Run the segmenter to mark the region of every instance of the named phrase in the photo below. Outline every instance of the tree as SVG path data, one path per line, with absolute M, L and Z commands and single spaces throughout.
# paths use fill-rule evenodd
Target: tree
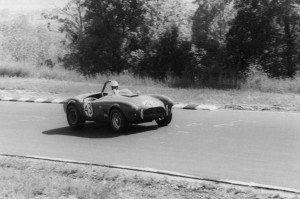
M 151 77 L 158 80 L 163 81 L 167 80 L 170 77 L 174 77 L 179 78 L 183 80 L 188 81 L 188 84 L 195 83 L 199 70 L 199 68 L 201 65 L 199 61 L 203 57 L 200 51 L 193 47 L 191 41 L 186 41 L 181 39 L 179 35 L 179 29 L 177 26 L 173 26 L 170 28 L 168 28 L 158 41 L 153 44 L 152 51 L 149 53 L 144 55 L 144 59 L 140 63 L 134 72 L 139 75 Z M 180 86 L 184 86 L 182 83 Z
M 83 20 L 86 10 L 84 6 L 84 0 L 71 0 L 71 1 L 67 3 L 65 7 L 56 15 L 53 17 L 57 18 L 62 25 L 60 29 L 61 31 L 66 33 L 66 36 L 70 39 L 72 44 L 77 44 L 82 40 L 84 36 L 85 26 L 84 20 Z
M 280 60 L 285 67 L 284 73 L 280 75 L 288 77 L 292 77 L 295 75 L 297 68 L 297 64 L 299 67 L 300 57 L 300 17 L 300 11 L 299 13 L 300 1 L 298 0 L 274 0 L 274 8 L 276 5 L 276 14 L 275 18 L 277 23 L 277 27 L 280 34 L 280 38 L 281 42 L 280 46 L 283 50 L 281 56 L 284 59 Z
M 48 29 L 51 30 L 53 25 L 54 27 L 58 21 L 60 25 L 59 28 L 60 32 L 64 33 L 66 37 L 65 41 L 61 41 L 67 47 L 69 52 L 66 53 L 63 58 L 64 64 L 66 68 L 76 69 L 80 69 L 80 64 L 82 59 L 82 54 L 80 51 L 80 47 L 82 43 L 84 37 L 85 27 L 85 23 L 84 18 L 86 11 L 84 4 L 85 0 L 70 0 L 63 9 L 57 9 L 50 11 L 41 13 L 45 19 L 49 20 Z
M 145 29 L 143 26 L 144 22 L 144 15 L 145 9 L 142 1 L 134 0 L 125 1 L 123 0 L 114 0 L 110 1 L 106 0 L 101 1 L 95 0 L 86 0 L 83 4 L 86 10 L 83 20 L 85 25 L 83 37 L 78 46 L 78 52 L 74 53 L 78 55 L 80 70 L 85 74 L 92 75 L 99 72 L 103 72 L 107 71 L 120 73 L 123 70 L 128 68 L 127 61 L 126 59 L 131 52 L 138 49 L 140 40 L 139 39 Z
M 145 25 L 143 26 L 146 31 L 142 32 L 145 33 L 140 37 L 143 45 L 139 45 L 136 51 L 132 51 L 129 58 L 129 63 L 130 61 L 132 71 L 136 74 L 143 76 L 150 76 L 163 81 L 169 75 L 181 76 L 186 64 L 189 51 L 191 45 L 189 41 L 191 38 L 191 12 L 181 0 L 172 0 L 168 1 L 156 0 L 144 0 L 144 6 L 146 10 L 144 14 Z
M 178 38 L 181 40 L 191 40 L 191 21 L 192 15 L 194 11 L 188 8 L 186 4 L 181 0 L 167 0 L 169 1 L 161 0 L 150 0 L 145 2 L 146 8 L 147 9 L 146 16 L 147 23 L 149 27 L 150 31 L 149 33 L 152 40 L 158 40 L 165 34 L 166 30 L 171 28 L 175 26 L 178 27 L 178 34 L 179 34 Z
M 208 76 L 206 81 L 214 81 L 220 77 L 221 73 L 224 73 L 224 67 L 226 47 L 226 35 L 230 27 L 231 22 L 235 16 L 235 12 L 232 5 L 233 2 L 229 0 L 221 1 L 198 0 L 194 3 L 198 4 L 198 8 L 194 15 L 193 20 L 192 33 L 192 41 L 195 45 L 198 50 L 203 51 L 202 55 L 201 63 L 202 71 Z M 203 75 L 201 78 L 205 78 Z
M 65 49 L 61 44 L 61 40 L 63 40 L 63 35 L 57 31 L 48 31 L 46 24 L 42 24 L 36 25 L 27 20 L 25 16 L 20 16 L 20 17 L 12 19 L 8 21 L 4 21 L 0 23 L 0 33 L 1 37 L 0 46 L 0 55 L 2 60 L 5 59 L 10 61 L 21 62 L 27 62 L 38 65 L 46 65 L 52 67 L 56 63 L 58 63 L 61 56 L 63 56 Z
M 241 0 L 236 2 L 235 7 L 238 11 L 238 13 L 230 30 L 227 36 L 227 49 L 229 61 L 228 65 L 233 66 L 233 70 L 240 72 L 246 71 L 251 63 L 262 65 L 263 69 L 272 76 L 291 77 L 296 73 L 296 64 L 299 63 L 299 50 L 295 47 L 299 45 L 299 13 L 297 13 L 294 5 L 299 5 L 299 1 L 285 0 L 266 0 L 262 1 L 256 0 L 249 0 L 243 1 Z
M 226 35 L 230 29 L 232 20 L 236 17 L 236 12 L 233 6 L 235 0 L 227 0 L 223 1 L 213 0 L 196 0 L 195 3 L 199 6 L 195 13 L 193 19 L 193 39 L 195 40 L 198 34 L 202 35 L 206 37 L 214 40 L 224 46 L 226 43 Z
M 268 6 L 268 1 L 247 0 L 245 1 L 236 1 L 235 7 L 238 11 L 237 15 L 234 21 L 233 25 L 227 35 L 227 47 L 228 55 L 230 63 L 229 64 L 234 72 L 245 72 L 248 66 L 247 60 L 255 59 L 257 56 L 262 54 L 264 50 L 264 46 L 270 43 L 270 34 L 273 34 L 272 28 L 270 25 L 268 16 L 264 15 Z

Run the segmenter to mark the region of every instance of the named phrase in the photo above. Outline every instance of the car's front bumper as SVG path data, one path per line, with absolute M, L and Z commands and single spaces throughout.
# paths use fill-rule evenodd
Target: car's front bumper
M 151 122 L 156 119 L 163 118 L 170 114 L 171 114 L 171 108 L 165 107 L 167 108 L 159 107 L 152 107 L 154 108 L 140 109 L 137 112 L 131 113 L 128 115 L 127 119 L 129 123 L 133 123 L 135 124 L 140 123 Z

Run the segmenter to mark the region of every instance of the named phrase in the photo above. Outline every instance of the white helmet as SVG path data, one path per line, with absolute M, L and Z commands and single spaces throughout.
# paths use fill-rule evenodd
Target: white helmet
M 110 86 L 114 87 L 118 86 L 118 82 L 116 81 L 111 81 L 110 84 Z

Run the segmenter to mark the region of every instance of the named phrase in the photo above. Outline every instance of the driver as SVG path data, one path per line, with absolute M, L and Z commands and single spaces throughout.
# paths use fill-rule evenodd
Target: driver
M 119 86 L 117 81 L 111 81 L 110 84 L 113 94 L 117 94 L 121 91 L 118 90 L 118 86 Z

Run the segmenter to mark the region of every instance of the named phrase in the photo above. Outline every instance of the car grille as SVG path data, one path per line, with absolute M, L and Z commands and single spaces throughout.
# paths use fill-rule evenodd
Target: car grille
M 165 113 L 165 109 L 161 107 L 157 107 L 153 108 L 150 108 L 145 110 L 144 113 L 145 116 L 158 115 L 164 115 Z

